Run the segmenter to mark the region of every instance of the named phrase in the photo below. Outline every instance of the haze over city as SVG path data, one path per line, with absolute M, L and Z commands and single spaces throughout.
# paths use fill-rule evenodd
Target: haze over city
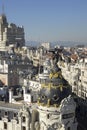
M 23 25 L 25 30 L 25 33 L 26 41 L 32 40 L 35 41 L 47 41 L 45 42 L 51 41 L 49 42 L 56 41 L 74 41 L 87 42 L 87 4 L 87 0 L 81 1 L 83 0 L 24 0 L 13 0 L 15 1 L 9 0 L 1 0 L 0 3 L 0 14 L 5 13 L 7 17 L 8 21 L 8 22 L 12 22 L 18 25 Z M 3 7 L 4 5 L 4 9 L 2 9 Z

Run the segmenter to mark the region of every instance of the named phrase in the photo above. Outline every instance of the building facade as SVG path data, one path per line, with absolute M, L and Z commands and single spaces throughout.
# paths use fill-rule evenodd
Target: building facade
M 25 45 L 24 30 L 24 28 L 22 27 L 16 26 L 16 25 L 12 23 L 10 25 L 7 21 L 7 19 L 5 15 L 6 14 L 2 14 L 0 17 L 0 47 L 4 47 L 8 46 L 12 44 L 16 46 L 20 47 Z

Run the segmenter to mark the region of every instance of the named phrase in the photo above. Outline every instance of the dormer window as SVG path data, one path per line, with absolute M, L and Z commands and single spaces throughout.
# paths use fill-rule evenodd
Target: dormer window
M 26 119 L 24 115 L 22 118 L 22 122 L 26 122 Z

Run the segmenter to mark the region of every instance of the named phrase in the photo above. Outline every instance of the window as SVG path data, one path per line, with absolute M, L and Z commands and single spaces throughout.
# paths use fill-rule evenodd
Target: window
M 14 115 L 15 118 L 17 116 L 15 112 Z
M 84 76 L 84 71 L 82 71 L 82 76 Z
M 85 97 L 84 92 L 82 92 L 81 95 L 83 98 Z
M 68 113 L 70 114 L 66 114 L 62 115 L 63 120 L 64 119 L 71 118 L 74 116 L 74 113 Z
M 57 100 L 59 99 L 57 95 L 53 95 L 53 98 L 51 98 L 55 101 L 59 101 Z
M 26 127 L 24 126 L 23 125 L 22 130 L 26 130 Z
M 4 62 L 5 61 L 1 60 L 1 65 L 4 65 Z
M 4 129 L 7 129 L 7 124 L 8 123 L 4 122 Z
M 47 115 L 47 119 L 51 118 L 50 117 L 48 113 Z
M 70 130 L 70 128 L 69 126 L 67 130 Z
M 6 112 L 5 110 L 5 116 L 9 115 L 8 114 L 7 110 Z
M 46 69 L 47 71 L 47 68 Z
M 23 123 L 24 121 L 25 123 L 26 119 L 23 115 L 22 120 Z
M 74 85 L 76 85 L 76 82 L 74 82 Z

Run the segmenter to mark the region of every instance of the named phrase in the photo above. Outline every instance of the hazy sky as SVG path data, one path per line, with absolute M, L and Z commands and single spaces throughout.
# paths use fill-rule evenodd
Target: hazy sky
M 87 41 L 87 0 L 0 0 L 0 13 L 2 13 L 2 6 L 4 2 L 4 11 L 7 17 L 9 23 L 13 22 L 14 23 L 21 26 L 22 25 L 24 26 L 25 30 L 26 41 L 27 40 L 46 41 L 57 41 L 61 40 L 66 41 L 70 40 L 77 41 Z

